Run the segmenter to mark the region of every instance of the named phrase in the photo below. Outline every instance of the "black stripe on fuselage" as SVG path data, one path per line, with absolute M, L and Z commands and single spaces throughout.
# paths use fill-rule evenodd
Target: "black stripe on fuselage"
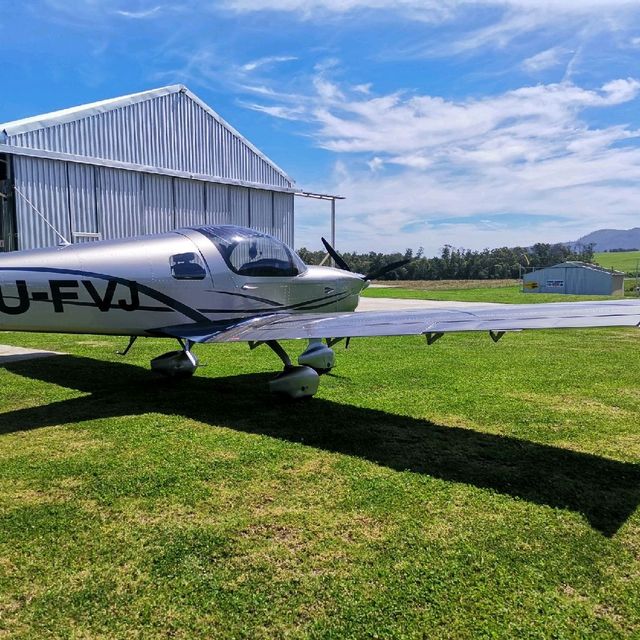
M 140 305 L 134 310 L 139 311 L 164 312 L 175 312 L 175 310 L 167 306 L 159 307 Z M 54 305 L 54 301 L 50 299 L 46 293 L 42 292 L 34 292 L 29 299 L 30 302 L 47 302 Z M 64 300 L 64 306 L 93 307 L 97 307 L 96 303 L 92 302 L 86 302 L 70 300 Z M 11 296 L 3 295 L 3 298 L 7 300 L 19 300 L 19 296 Z M 119 305 L 111 305 L 107 311 L 118 310 L 123 310 Z
M 280 305 L 277 310 L 271 309 L 258 308 L 238 310 L 230 309 L 219 309 L 199 308 L 198 311 L 205 313 L 270 313 L 292 310 L 304 310 L 317 307 L 308 307 L 317 302 L 321 302 L 321 306 L 325 306 L 330 303 L 336 303 L 353 294 L 341 292 L 330 296 L 324 296 L 289 305 Z M 215 291 L 215 293 L 224 293 Z
M 114 281 L 125 286 L 136 288 L 140 292 L 168 306 L 163 308 L 139 306 L 138 310 L 163 312 L 170 311 L 177 311 L 197 322 L 206 322 L 210 321 L 204 314 L 255 314 L 274 313 L 274 308 L 244 309 L 209 309 L 205 308 L 195 309 L 163 293 L 136 281 L 116 276 L 79 270 L 42 267 L 24 267 L 18 268 L 0 267 L 0 271 L 4 271 L 63 274 L 88 277 L 108 281 Z M 298 310 L 302 311 L 319 309 L 333 303 L 337 303 L 349 297 L 350 293 L 337 293 L 330 296 L 324 296 L 289 305 L 284 305 L 276 301 L 235 292 L 208 290 L 212 293 L 235 296 L 261 301 L 278 307 L 277 311 Z M 65 300 L 65 305 L 86 306 L 95 306 L 94 304 L 75 301 Z M 31 301 L 53 301 L 44 299 L 41 293 L 37 292 L 32 294 Z M 116 306 L 111 306 L 110 309 L 121 309 Z M 317 301 L 322 304 L 314 305 Z
M 153 299 L 163 303 L 172 309 L 179 312 L 197 322 L 207 322 L 208 318 L 198 311 L 171 297 L 163 293 L 136 281 L 116 276 L 79 270 L 43 267 L 0 267 L 0 271 L 6 271 L 34 273 L 52 273 L 81 276 L 86 277 L 109 281 L 114 281 L 130 288 L 135 287 L 137 291 Z
M 239 297 L 266 303 L 278 307 L 282 307 L 283 303 L 260 297 L 246 294 L 238 292 L 234 292 L 211 290 L 207 290 L 206 292 L 219 294 L 224 295 Z

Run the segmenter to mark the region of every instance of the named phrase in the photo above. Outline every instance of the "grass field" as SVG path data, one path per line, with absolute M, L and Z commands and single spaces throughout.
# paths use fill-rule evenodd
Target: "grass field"
M 387 282 L 381 281 L 377 283 L 379 286 L 365 290 L 363 295 L 369 297 L 409 298 L 446 301 L 517 303 L 565 302 L 614 299 L 604 296 L 583 296 L 559 294 L 523 293 L 521 285 L 518 281 L 499 280 L 492 281 L 399 281 L 388 286 Z
M 156 380 L 148 370 L 149 359 L 173 347 L 159 340 L 142 340 L 126 360 L 113 353 L 125 341 L 101 337 L 0 334 L 0 342 L 63 351 L 70 355 L 4 365 L 0 370 L 0 635 L 13 638 L 587 638 L 619 638 L 640 636 L 640 365 L 637 330 L 618 329 L 510 334 L 497 344 L 482 335 L 451 335 L 428 348 L 420 338 L 356 339 L 347 352 L 340 347 L 335 375 L 324 376 L 318 397 L 304 403 L 281 402 L 269 396 L 265 386 L 277 362 L 265 347 L 252 352 L 241 345 L 205 346 L 198 351 L 205 364 L 193 379 L 174 384 Z
M 627 252 L 602 252 L 594 254 L 594 261 L 604 267 L 611 268 L 622 271 L 626 273 L 631 273 L 635 274 L 640 260 L 640 251 L 631 251 Z

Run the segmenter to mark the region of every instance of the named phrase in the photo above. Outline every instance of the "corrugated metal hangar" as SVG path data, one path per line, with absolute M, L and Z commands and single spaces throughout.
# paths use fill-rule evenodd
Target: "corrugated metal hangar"
M 251 227 L 271 234 L 292 245 L 294 228 L 294 181 L 183 85 L 173 85 L 0 125 L 0 251 L 59 245 L 62 236 L 72 243 L 160 232 L 189 225 L 232 223 Z
M 529 293 L 554 293 L 584 295 L 624 295 L 624 273 L 603 268 L 596 265 L 577 261 L 571 261 L 536 270 L 523 274 L 523 291 Z

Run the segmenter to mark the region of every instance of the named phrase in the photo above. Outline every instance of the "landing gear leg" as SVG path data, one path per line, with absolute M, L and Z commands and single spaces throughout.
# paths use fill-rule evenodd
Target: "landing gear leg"
M 262 344 L 266 344 L 281 360 L 284 366 L 284 370 L 275 378 L 269 382 L 270 391 L 275 394 L 285 395 L 295 399 L 314 396 L 317 391 L 319 383 L 319 377 L 317 372 L 312 368 L 308 366 L 294 366 L 284 348 L 276 340 L 272 340 L 262 343 L 248 343 L 252 349 Z
M 177 339 L 183 350 L 169 352 L 155 358 L 151 361 L 151 369 L 168 378 L 184 378 L 192 376 L 198 366 L 199 362 L 195 355 L 190 351 L 194 343 L 189 340 L 184 341 Z
M 124 350 L 125 351 L 116 351 L 117 354 L 122 356 L 126 356 L 133 346 L 136 341 L 138 336 L 130 336 L 128 345 L 127 346 Z

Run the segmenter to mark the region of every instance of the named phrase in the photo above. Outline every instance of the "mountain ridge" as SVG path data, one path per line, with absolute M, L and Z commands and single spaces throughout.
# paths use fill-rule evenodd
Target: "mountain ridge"
M 640 227 L 634 228 L 625 230 L 611 229 L 600 229 L 587 234 L 583 236 L 574 242 L 568 243 L 572 246 L 594 244 L 594 251 L 603 252 L 620 249 L 625 250 L 640 250 Z

